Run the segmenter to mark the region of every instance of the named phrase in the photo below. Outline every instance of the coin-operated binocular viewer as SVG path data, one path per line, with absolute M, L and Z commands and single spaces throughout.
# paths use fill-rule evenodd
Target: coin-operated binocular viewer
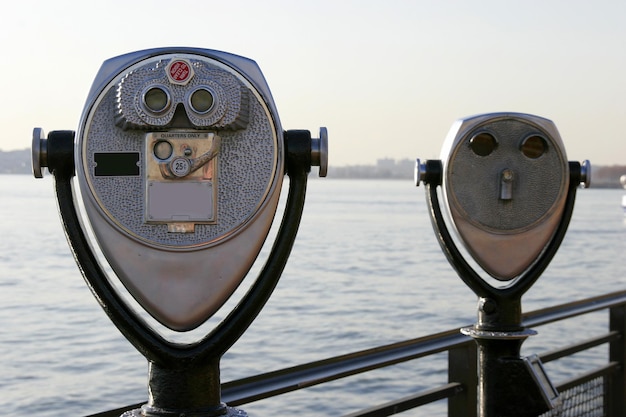
M 128 412 L 124 416 L 209 416 L 245 414 L 222 403 L 220 391 L 219 360 L 248 327 L 272 293 L 286 263 L 300 223 L 310 166 L 319 166 L 319 176 L 327 175 L 327 133 L 322 127 L 319 139 L 304 130 L 283 131 L 268 85 L 255 61 L 223 52 L 190 48 L 163 48 L 130 53 L 105 61 L 94 81 L 77 131 L 53 131 L 45 137 L 40 128 L 33 130 L 33 166 L 35 177 L 41 177 L 46 166 L 54 176 L 60 213 L 72 251 L 91 290 L 113 322 L 149 362 L 149 400 L 142 408 Z M 277 209 L 284 175 L 290 175 L 289 189 L 282 222 L 264 266 L 236 307 L 208 333 L 189 343 L 174 342 L 141 317 L 141 308 L 167 329 L 188 334 L 213 316 L 228 300 L 251 269 L 269 233 Z M 76 174 L 86 221 L 77 213 L 72 183 Z M 116 289 L 117 278 L 140 307 L 132 306 Z M 98 245 L 104 257 L 95 254 L 91 245 Z
M 512 113 L 494 113 L 460 119 L 453 125 L 444 144 L 440 160 L 416 161 L 416 185 L 424 181 L 433 226 L 444 253 L 460 277 L 478 296 L 478 323 L 461 331 L 477 340 L 479 351 L 478 409 L 480 417 L 521 416 L 536 416 L 554 407 L 559 395 L 550 382 L 538 357 L 525 358 L 520 356 L 521 344 L 535 331 L 522 327 L 521 297 L 541 275 L 555 254 L 566 232 L 573 210 L 576 191 L 580 184 L 590 185 L 590 163 L 568 162 L 563 144 L 555 125 L 549 120 L 532 115 Z M 491 279 L 483 279 L 466 260 L 456 244 L 459 240 L 477 264 Z M 447 220 L 442 213 L 437 190 L 441 186 Z M 449 232 L 448 224 L 452 225 L 456 238 Z

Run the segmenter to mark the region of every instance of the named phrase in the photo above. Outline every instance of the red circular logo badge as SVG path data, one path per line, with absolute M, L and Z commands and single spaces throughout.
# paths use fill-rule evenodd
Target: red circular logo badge
M 188 63 L 182 60 L 178 60 L 171 63 L 169 67 L 169 74 L 171 79 L 176 82 L 185 82 L 189 78 L 191 74 L 191 70 Z

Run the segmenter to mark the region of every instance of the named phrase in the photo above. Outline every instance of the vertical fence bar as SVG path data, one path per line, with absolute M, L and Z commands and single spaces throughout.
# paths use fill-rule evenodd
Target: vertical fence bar
M 458 382 L 463 384 L 464 391 L 448 399 L 448 417 L 477 417 L 477 386 L 478 382 L 477 355 L 477 345 L 472 339 L 467 342 L 457 347 L 451 348 L 448 352 L 448 378 L 449 382 Z
M 610 330 L 619 332 L 621 337 L 609 343 L 609 361 L 613 361 L 620 364 L 618 371 L 610 375 L 605 378 L 605 408 L 608 416 L 620 416 L 625 415 L 626 411 L 626 305 L 622 304 L 609 309 L 609 322 Z

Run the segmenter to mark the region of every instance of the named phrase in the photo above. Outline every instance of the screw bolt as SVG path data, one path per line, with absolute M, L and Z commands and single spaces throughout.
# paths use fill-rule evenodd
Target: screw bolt
M 497 309 L 497 305 L 495 301 L 491 299 L 487 298 L 481 298 L 479 302 L 479 309 L 486 314 L 491 314 L 495 313 Z

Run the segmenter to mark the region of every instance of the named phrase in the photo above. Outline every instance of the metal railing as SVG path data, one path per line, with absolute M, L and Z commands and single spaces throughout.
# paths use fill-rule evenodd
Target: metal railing
M 225 383 L 221 386 L 223 401 L 232 406 L 238 406 L 404 362 L 421 359 L 442 352 L 448 352 L 448 383 L 389 402 L 352 413 L 344 417 L 380 417 L 389 416 L 440 400 L 448 399 L 448 417 L 477 417 L 477 350 L 475 341 L 461 334 L 458 328 L 448 331 L 300 365 Z M 609 310 L 607 331 L 601 335 L 540 354 L 541 362 L 546 363 L 603 345 L 608 345 L 608 362 L 594 369 L 555 384 L 561 395 L 562 405 L 541 417 L 584 416 L 626 416 L 626 327 L 626 290 L 531 312 L 524 315 L 524 325 L 532 328 L 569 319 L 602 310 Z M 126 410 L 137 408 L 141 404 L 136 404 L 98 414 L 90 417 L 116 417 Z

